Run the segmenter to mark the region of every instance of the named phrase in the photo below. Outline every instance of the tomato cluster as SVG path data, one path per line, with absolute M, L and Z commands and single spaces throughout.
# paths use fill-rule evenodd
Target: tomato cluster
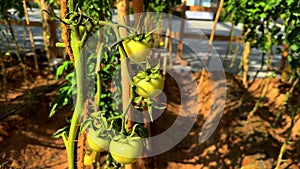
M 100 152 L 109 151 L 113 159 L 117 162 L 121 164 L 129 164 L 135 162 L 142 152 L 143 146 L 142 137 L 136 136 L 135 131 L 137 124 L 133 129 L 130 136 L 128 132 L 124 133 L 118 133 L 112 129 L 113 122 L 109 126 L 105 117 L 96 117 L 100 115 L 97 113 L 92 113 L 90 118 L 83 123 L 82 127 L 88 127 L 87 136 L 87 143 L 90 149 L 94 152 Z M 85 165 L 91 165 L 93 160 L 90 154 L 86 154 L 84 159 L 85 161 Z
M 143 70 L 137 73 L 133 78 L 133 82 L 136 88 L 135 91 L 138 95 L 143 97 L 144 98 L 148 98 L 151 96 L 155 97 L 156 96 L 162 92 L 164 85 L 164 81 L 162 76 L 160 73 L 158 68 L 148 68 L 145 70 Z M 127 57 L 139 64 L 147 60 L 147 58 L 150 52 L 149 46 L 149 42 L 147 41 L 145 37 L 136 37 L 134 38 L 130 38 L 123 41 L 121 47 L 120 52 L 123 57 L 124 57 L 124 51 Z
M 143 150 L 143 139 L 139 136 L 148 137 L 134 131 L 136 127 L 133 127 L 132 131 L 127 131 L 124 125 L 120 126 L 121 128 L 120 134 L 116 134 L 116 132 L 112 130 L 113 125 L 113 119 L 110 127 L 108 124 L 109 119 L 106 119 L 102 113 L 102 115 L 95 113 L 97 114 L 92 115 L 91 120 L 86 121 L 83 126 L 89 126 L 89 129 L 87 133 L 87 143 L 90 148 L 93 152 L 98 152 L 109 151 L 110 156 L 109 157 L 113 158 L 115 162 L 122 164 L 129 164 L 135 162 L 139 156 L 140 157 Z M 130 82 L 131 82 L 132 86 L 131 90 L 134 90 L 136 94 L 134 97 L 143 99 L 148 100 L 160 94 L 164 87 L 164 80 L 161 74 L 159 69 L 159 65 L 153 68 L 150 67 L 147 61 L 147 56 L 148 58 L 150 52 L 149 43 L 145 38 L 146 37 L 140 36 L 142 37 L 134 37 L 128 38 L 120 42 L 118 48 L 122 58 L 128 57 L 132 62 L 140 66 L 144 63 L 148 65 L 144 68 L 133 76 Z M 92 160 L 90 155 L 86 155 L 84 160 L 86 165 L 90 165 Z M 122 125 L 124 122 L 125 116 L 123 112 L 118 118 L 122 120 Z M 116 119 L 115 115 L 113 118 Z
M 109 139 L 111 138 L 107 136 L 97 136 L 95 131 L 91 129 L 88 133 L 87 138 L 87 142 L 90 148 L 94 151 L 98 152 L 109 151 L 113 159 L 117 162 L 123 164 L 129 164 L 135 162 L 140 155 L 142 151 L 143 147 L 143 143 L 141 138 L 139 137 L 131 137 L 129 136 L 125 138 L 121 138 L 117 136 L 113 139 Z M 89 162 L 90 160 L 88 154 L 85 160 L 86 160 L 86 164 L 90 164 Z

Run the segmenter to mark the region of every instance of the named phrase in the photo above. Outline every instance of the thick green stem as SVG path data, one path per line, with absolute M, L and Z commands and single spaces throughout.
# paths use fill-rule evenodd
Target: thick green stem
M 101 101 L 100 99 L 101 97 L 101 76 L 100 72 L 101 68 L 101 59 L 103 58 L 102 54 L 103 56 L 103 48 L 104 44 L 102 42 L 100 45 L 99 53 L 98 51 L 97 58 L 97 63 L 95 73 L 97 76 L 96 75 L 97 80 L 96 84 L 97 84 L 96 102 L 97 108 L 97 110 L 99 106 Z
M 68 4 L 69 12 L 74 12 L 77 10 L 75 9 L 77 4 L 78 4 L 78 0 L 68 0 Z
M 72 40 L 71 45 L 75 60 L 75 71 L 76 75 L 77 93 L 75 109 L 72 119 L 69 133 L 67 149 L 68 161 L 68 165 L 70 169 L 75 169 L 76 167 L 76 157 L 75 153 L 77 148 L 76 146 L 78 130 L 80 126 L 80 122 L 79 119 L 81 118 L 82 114 L 84 111 L 84 103 L 87 97 L 87 96 L 84 85 L 85 83 L 84 77 L 85 79 L 85 65 L 84 58 L 80 57 L 81 45 L 80 40 L 75 39 L 77 38 L 72 38 L 72 36 L 75 34 L 71 34 L 71 40 Z
M 77 94 L 76 101 L 75 110 L 73 114 L 69 133 L 67 145 L 66 145 L 68 161 L 68 165 L 69 169 L 73 169 L 77 168 L 76 165 L 76 161 L 77 157 L 76 153 L 77 147 L 78 130 L 80 126 L 80 122 L 79 120 L 82 115 L 84 111 L 84 103 L 86 99 L 86 94 L 84 85 L 85 83 L 84 79 L 85 77 L 85 72 L 84 74 L 85 69 L 85 65 L 84 58 L 80 57 L 80 54 L 82 46 L 80 39 L 78 37 L 75 29 L 72 29 L 70 35 L 70 42 L 75 62 L 76 84 L 77 82 Z M 71 12 L 75 12 L 76 8 L 77 0 L 68 0 L 68 11 Z

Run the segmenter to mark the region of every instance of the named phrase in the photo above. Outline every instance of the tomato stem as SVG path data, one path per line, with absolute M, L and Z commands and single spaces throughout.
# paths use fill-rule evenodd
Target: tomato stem
M 76 144 L 78 130 L 80 126 L 79 118 L 80 119 L 84 110 L 84 103 L 86 99 L 87 94 L 85 91 L 85 85 L 84 87 L 85 82 L 84 77 L 85 79 L 85 72 L 84 74 L 85 67 L 84 63 L 84 58 L 80 57 L 81 45 L 80 41 L 78 39 L 72 38 L 73 36 L 74 38 L 74 31 L 71 32 L 71 40 L 75 42 L 70 43 L 73 45 L 71 45 L 75 60 L 75 68 L 77 87 L 77 95 L 75 109 L 72 119 L 70 129 L 68 140 L 67 150 L 68 162 L 69 169 L 73 169 L 76 168 L 76 157 L 75 153 L 76 149 L 75 142 Z
M 97 75 L 96 79 L 97 77 L 97 88 L 96 99 L 95 97 L 96 101 L 97 107 L 99 107 L 101 100 L 101 76 L 100 72 L 101 68 L 101 63 L 103 48 L 104 44 L 102 42 L 100 45 L 100 48 L 97 55 L 98 56 L 97 59 L 97 63 L 95 73 Z

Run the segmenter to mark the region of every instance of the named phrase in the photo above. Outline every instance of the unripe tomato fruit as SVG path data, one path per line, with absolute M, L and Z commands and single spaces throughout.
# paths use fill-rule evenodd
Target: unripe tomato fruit
M 140 62 L 145 61 L 149 54 L 150 53 L 149 44 L 145 39 L 140 41 L 132 39 L 127 39 L 122 42 L 124 49 L 128 57 L 133 60 L 137 62 Z M 121 55 L 125 55 L 124 54 L 121 50 Z
M 84 157 L 84 165 L 87 166 L 92 166 L 93 162 L 93 155 L 91 154 L 85 154 Z
M 135 139 L 116 140 L 112 140 L 109 147 L 112 158 L 117 162 L 123 164 L 129 164 L 134 163 L 141 154 L 143 147 L 142 139 L 139 137 L 132 137 Z
M 154 77 L 150 74 L 151 75 L 147 75 L 141 78 L 138 73 L 135 77 L 134 75 L 133 80 L 134 84 L 136 87 L 135 92 L 139 95 L 145 98 L 147 98 L 150 96 L 154 97 L 160 94 L 164 87 L 164 81 L 162 75 L 159 73 L 154 76 Z
M 93 151 L 100 152 L 106 151 L 108 150 L 111 139 L 108 137 L 98 137 L 95 131 L 93 130 L 89 130 L 88 133 L 87 138 L 87 142 L 89 146 Z
M 82 25 L 80 25 L 79 28 L 79 34 L 81 38 L 82 38 L 86 30 L 86 27 Z

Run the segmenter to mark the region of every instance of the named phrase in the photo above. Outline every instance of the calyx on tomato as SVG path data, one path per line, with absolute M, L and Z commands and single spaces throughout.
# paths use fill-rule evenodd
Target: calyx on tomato
M 124 139 L 113 139 L 110 144 L 109 149 L 111 155 L 114 160 L 119 163 L 124 164 L 130 164 L 136 161 L 141 154 L 143 149 L 143 145 L 142 138 L 137 136 L 135 137 L 128 137 Z
M 164 80 L 158 68 L 151 68 L 153 69 L 148 69 L 145 71 L 141 71 L 136 74 L 133 78 L 133 82 L 136 88 L 135 91 L 137 94 L 145 98 L 149 98 L 150 96 L 154 97 L 160 94 L 164 87 Z
M 139 63 L 140 62 L 145 61 L 148 56 L 150 52 L 149 45 L 148 41 L 146 39 L 142 39 L 135 37 L 137 38 L 131 39 L 127 39 L 122 42 L 123 48 L 126 53 L 127 56 L 134 61 Z M 124 53 L 122 49 L 120 52 L 124 57 Z
M 90 129 L 88 132 L 87 138 L 87 142 L 90 148 L 94 151 L 99 152 L 108 151 L 109 147 L 109 146 L 111 139 L 108 134 L 101 134 L 99 135 L 94 129 Z
M 100 152 L 107 151 L 109 147 L 109 144 L 111 140 L 110 131 L 111 131 L 111 127 L 108 127 L 107 121 L 105 117 L 103 117 L 95 116 L 99 113 L 92 113 L 90 118 L 84 121 L 81 125 L 81 131 L 86 129 L 87 128 L 88 128 L 87 133 L 87 142 L 89 146 L 93 151 Z

